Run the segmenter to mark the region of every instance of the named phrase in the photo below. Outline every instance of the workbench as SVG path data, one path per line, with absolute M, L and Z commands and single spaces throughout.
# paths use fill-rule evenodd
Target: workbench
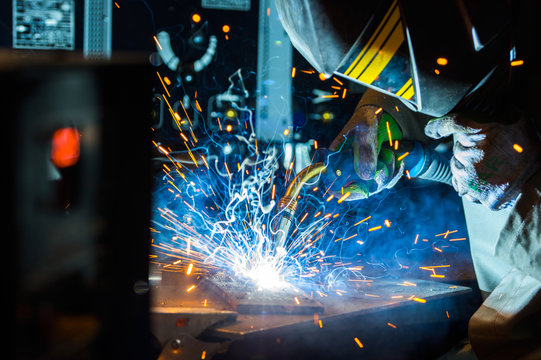
M 193 292 L 186 292 L 186 285 L 178 278 L 175 286 L 167 285 L 155 290 L 153 314 L 167 308 L 168 318 L 161 317 L 160 324 L 170 323 L 168 334 L 183 330 L 178 319 L 188 319 L 196 308 L 206 314 L 198 314 L 211 319 L 210 326 L 203 328 L 201 320 L 194 336 L 205 342 L 227 344 L 220 353 L 212 354 L 214 359 L 323 359 L 350 358 L 377 359 L 433 359 L 462 338 L 467 337 L 467 322 L 477 305 L 477 301 L 471 288 L 438 282 L 415 279 L 387 279 L 352 281 L 346 284 L 338 291 L 313 292 L 306 294 L 321 305 L 322 312 L 298 313 L 293 309 L 289 313 L 269 312 L 262 314 L 238 312 L 222 295 L 202 285 Z

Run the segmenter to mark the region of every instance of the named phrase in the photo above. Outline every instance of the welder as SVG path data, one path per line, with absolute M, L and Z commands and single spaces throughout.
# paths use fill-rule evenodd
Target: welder
M 484 261 L 474 262 L 477 279 L 489 279 L 478 283 L 485 300 L 469 321 L 469 343 L 459 352 L 462 359 L 541 359 L 541 224 L 540 117 L 537 107 L 541 78 L 539 62 L 535 57 L 535 45 L 540 34 L 538 16 L 541 4 L 531 1 L 471 1 L 465 0 L 423 1 L 382 0 L 347 2 L 324 0 L 276 0 L 279 17 L 294 46 L 318 72 L 365 85 L 367 89 L 346 126 L 329 146 L 330 152 L 341 153 L 349 152 L 352 164 L 348 190 L 351 194 L 347 201 L 362 199 L 393 186 L 403 176 L 404 170 L 396 152 L 389 151 L 393 142 L 383 147 L 377 136 L 382 121 L 397 127 L 401 139 L 413 139 L 429 144 L 452 135 L 454 147 L 450 164 L 453 186 L 460 196 L 494 211 L 511 209 L 498 236 L 479 247 L 489 249 L 481 255 Z M 450 352 L 445 358 L 456 358 Z

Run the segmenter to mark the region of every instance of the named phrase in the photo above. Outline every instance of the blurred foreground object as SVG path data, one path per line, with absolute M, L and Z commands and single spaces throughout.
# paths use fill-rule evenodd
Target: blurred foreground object
M 39 359 L 148 358 L 149 335 L 148 326 L 147 255 L 150 200 L 149 137 L 151 85 L 146 67 L 133 62 L 89 63 L 58 57 L 49 62 L 44 55 L 38 61 L 6 56 L 0 59 L 0 82 L 3 86 L 2 107 L 5 121 L 3 151 L 7 164 L 3 173 L 10 183 L 5 190 L 8 217 L 4 217 L 10 264 L 7 291 L 14 294 L 8 311 L 12 314 L 14 341 L 10 342 L 11 359 Z

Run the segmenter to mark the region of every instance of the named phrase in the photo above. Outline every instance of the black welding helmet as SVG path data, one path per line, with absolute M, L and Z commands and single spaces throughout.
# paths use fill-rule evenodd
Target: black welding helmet
M 324 0 L 276 0 L 277 9 L 283 25 L 289 35 L 293 45 L 317 71 L 327 75 L 336 74 L 384 93 L 398 98 L 413 110 L 433 116 L 443 116 L 453 109 L 466 95 L 489 78 L 497 66 L 509 60 L 509 44 L 505 38 L 509 12 L 504 1 L 491 2 L 489 6 L 481 6 L 479 1 L 459 0 L 421 0 L 411 1 L 389 0 L 356 1 Z

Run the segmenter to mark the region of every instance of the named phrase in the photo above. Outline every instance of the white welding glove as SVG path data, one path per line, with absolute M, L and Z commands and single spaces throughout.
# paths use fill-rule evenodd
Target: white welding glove
M 455 189 L 460 195 L 475 203 L 480 203 L 493 210 L 499 210 L 513 204 L 526 180 L 539 168 L 540 141 L 533 126 L 522 118 L 513 124 L 507 125 L 494 122 L 480 122 L 472 120 L 475 115 L 453 114 L 444 117 L 432 120 L 425 126 L 425 134 L 436 139 L 454 134 L 454 144 L 453 155 L 450 164 L 453 177 L 452 182 Z

